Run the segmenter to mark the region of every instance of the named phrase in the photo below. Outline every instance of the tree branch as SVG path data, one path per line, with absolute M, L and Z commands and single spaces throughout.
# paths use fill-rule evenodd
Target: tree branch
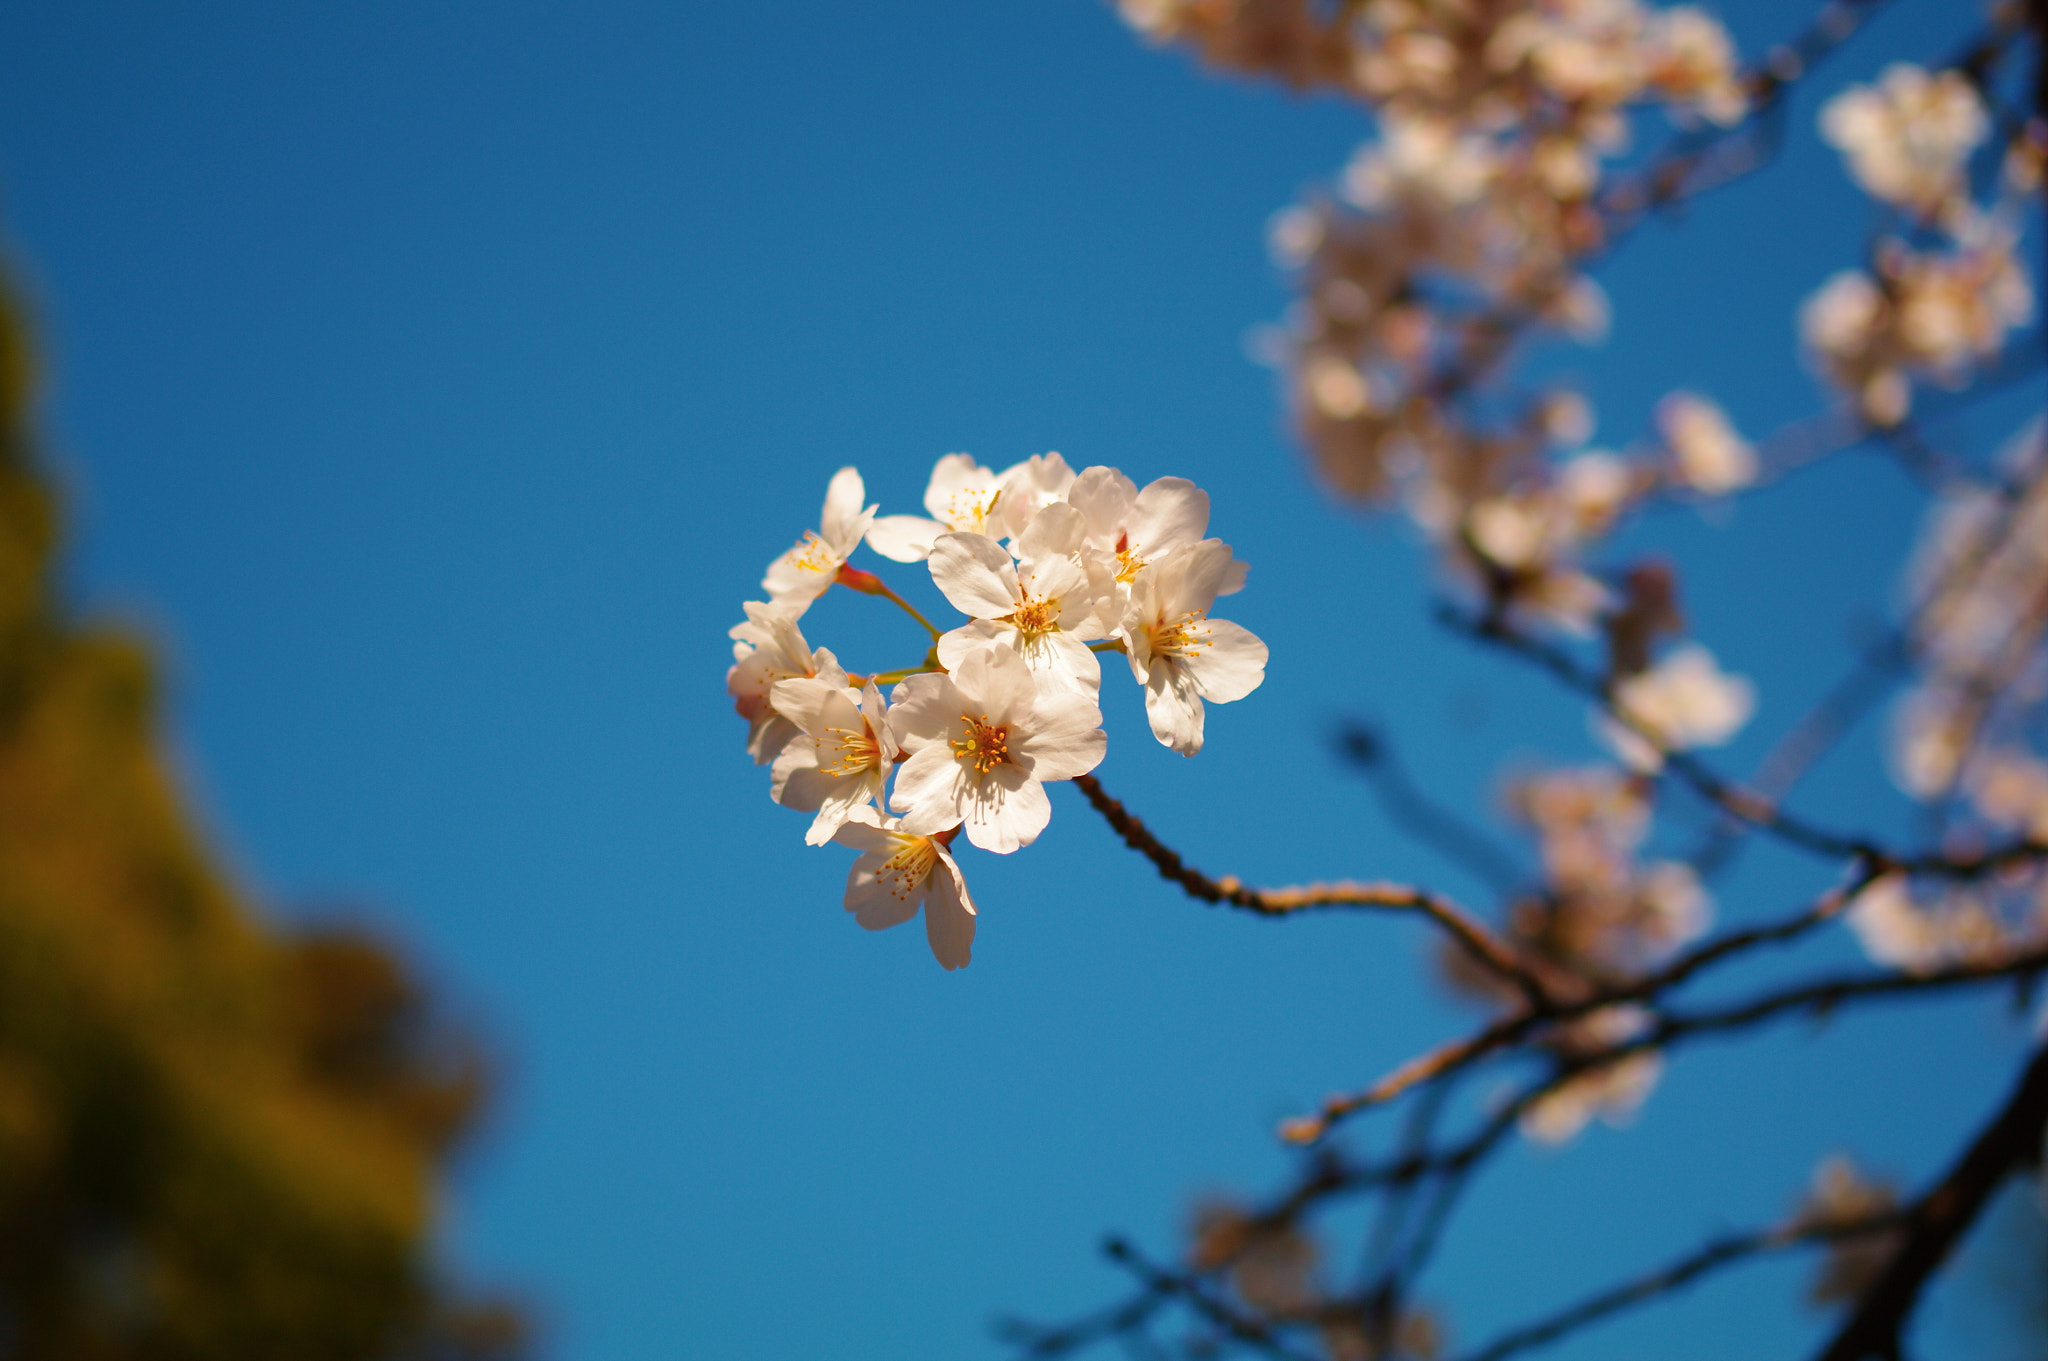
M 1894 1210 L 1853 1221 L 1822 1224 L 1790 1224 L 1719 1238 L 1662 1267 L 1594 1295 L 1551 1316 L 1508 1332 L 1469 1356 L 1463 1361 L 1500 1361 L 1513 1354 L 1543 1345 L 1611 1314 L 1670 1293 L 1715 1270 L 1761 1254 L 1815 1243 L 1867 1236 L 1897 1229 L 1906 1218 L 1902 1212 Z
M 1381 882 L 1369 883 L 1349 881 L 1265 889 L 1247 887 L 1234 877 L 1211 878 L 1190 866 L 1105 791 L 1095 777 L 1085 773 L 1072 781 L 1130 848 L 1137 850 L 1154 864 L 1161 876 L 1179 885 L 1190 896 L 1209 903 L 1223 903 L 1264 916 L 1277 917 L 1317 908 L 1355 908 L 1413 913 L 1424 916 L 1451 935 L 1478 963 L 1514 985 L 1534 1006 L 1548 1005 L 1549 997 L 1541 981 L 1502 940 L 1448 899 L 1416 887 Z
M 2012 1169 L 2038 1157 L 2048 1116 L 2048 1046 L 2036 1052 L 2008 1100 L 1940 1181 L 1907 1211 L 1907 1233 L 1896 1254 L 1819 1357 L 1819 1361 L 1859 1361 L 1869 1357 L 1892 1358 L 1898 1356 L 1901 1331 L 1927 1283 Z

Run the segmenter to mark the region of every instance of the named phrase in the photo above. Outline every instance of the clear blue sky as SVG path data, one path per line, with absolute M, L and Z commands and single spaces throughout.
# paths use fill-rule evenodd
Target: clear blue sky
M 1504 763 L 1591 758 L 1581 706 L 1428 624 L 1432 574 L 1411 532 L 1326 505 L 1284 435 L 1271 375 L 1245 360 L 1242 337 L 1287 302 L 1261 241 L 1267 215 L 1340 165 L 1364 129 L 1346 108 L 1211 78 L 1139 43 L 1098 3 L 294 5 L 67 2 L 0 9 L 0 215 L 51 366 L 46 430 L 68 493 L 77 600 L 145 627 L 166 652 L 177 751 L 198 805 L 251 888 L 283 915 L 360 911 L 407 940 L 503 1047 L 506 1096 L 451 1203 L 446 1255 L 467 1278 L 530 1292 L 561 1359 L 991 1357 L 990 1316 L 1078 1313 L 1119 1287 L 1093 1247 L 1112 1228 L 1169 1252 L 1193 1195 L 1280 1177 L 1271 1124 L 1471 1023 L 1428 985 L 1422 934 L 1393 920 L 1243 921 L 1178 898 L 1062 788 L 1048 835 L 1022 855 L 966 862 L 983 915 L 971 969 L 942 974 L 915 929 L 862 934 L 838 907 L 847 853 L 801 846 L 802 818 L 771 805 L 722 690 L 730 627 L 766 562 L 813 518 L 832 469 L 857 463 L 886 511 L 913 511 L 933 459 L 963 449 L 998 467 L 1037 451 L 1201 482 L 1252 580 L 1228 611 L 1272 646 L 1265 688 L 1210 717 L 1210 746 L 1189 763 L 1150 742 L 1133 687 L 1110 685 L 1105 784 L 1210 869 L 1260 883 L 1344 875 L 1416 879 L 1480 901 L 1479 886 L 1394 832 L 1325 750 L 1336 717 L 1379 718 L 1438 797 L 1486 809 Z M 1841 1147 L 1914 1180 L 1939 1163 L 2003 1086 L 2022 1035 L 2003 1010 L 1930 1006 L 1686 1054 L 1630 1133 L 1597 1130 L 1561 1154 L 1513 1153 L 1480 1185 L 1430 1287 L 1465 1342 L 1712 1232 L 1781 1213 L 1821 1154 Z M 1816 407 L 1792 340 L 1796 301 L 1860 251 L 1869 212 L 1813 137 L 1813 90 L 1771 175 L 1650 232 L 1602 274 L 1618 308 L 1610 342 L 1551 361 L 1586 380 L 1606 444 L 1635 439 L 1666 389 L 1709 391 L 1753 434 Z M 1763 697 L 1730 767 L 1755 759 L 1851 657 L 1850 618 L 1882 612 L 1918 507 L 1895 468 L 1857 454 L 1792 480 L 1717 520 L 1662 514 L 1621 546 L 1656 543 L 1682 565 L 1694 630 Z M 1588 1361 L 1798 1354 L 1818 1335 L 1792 1270 L 1757 1267 L 1567 1349 Z M 1822 91 L 1902 53 L 1940 52 L 1975 9 L 1914 0 L 1886 13 L 1829 71 Z M 1808 791 L 1816 815 L 1888 831 L 1904 826 L 1867 739 Z M 1824 881 L 1814 868 L 1759 854 L 1721 896 L 1724 921 L 1784 911 Z M 1759 0 L 1725 10 L 1746 51 L 1782 33 L 1793 12 Z M 876 602 L 825 602 L 805 626 L 829 641 Z

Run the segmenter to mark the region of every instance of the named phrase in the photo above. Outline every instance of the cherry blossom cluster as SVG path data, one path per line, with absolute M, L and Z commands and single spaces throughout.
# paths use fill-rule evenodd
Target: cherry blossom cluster
M 1301 1215 L 1261 1213 L 1230 1200 L 1211 1198 L 1197 1204 L 1191 1217 L 1189 1263 L 1196 1271 L 1221 1273 L 1236 1299 L 1266 1318 L 1297 1321 L 1314 1326 L 1324 1353 L 1334 1361 L 1391 1361 L 1395 1357 L 1435 1358 L 1443 1353 L 1443 1327 L 1426 1308 L 1407 1307 L 1375 1328 L 1355 1310 L 1344 1308 L 1332 1295 L 1328 1282 L 1330 1253 Z
M 2008 334 L 2032 317 L 2032 287 L 2015 254 L 2021 202 L 2041 188 L 2041 147 L 2024 132 L 2007 149 L 1993 202 L 1981 206 L 1970 194 L 1968 162 L 1991 132 L 1991 121 L 1976 86 L 1963 73 L 1899 63 L 1886 68 L 1875 86 L 1854 86 L 1831 99 L 1821 112 L 1822 136 L 1842 153 L 1855 183 L 1898 216 L 1900 231 L 1878 239 L 1867 268 L 1845 270 L 1828 279 L 1800 309 L 1800 331 L 1809 355 L 1824 377 L 1851 397 L 1865 419 L 1879 426 L 1895 426 L 1909 415 L 1914 379 L 1960 387 L 1978 365 L 1998 354 Z
M 1937 500 L 1928 515 L 1919 552 L 1908 573 L 1908 588 L 1915 605 L 1911 639 L 1918 672 L 1894 709 L 1889 753 L 1894 779 L 1906 794 L 1943 812 L 1950 846 L 1961 850 L 1999 835 L 2048 843 L 2048 763 L 2039 747 L 2042 715 L 2048 711 L 2048 427 L 2037 417 L 2010 443 L 1999 461 L 1998 484 L 1959 483 Z M 1962 963 L 1990 963 L 2048 942 L 2048 875 L 2036 861 L 1975 883 L 1920 882 L 1889 874 L 1861 896 L 1849 917 L 1867 953 L 1879 962 L 1917 973 Z
M 1582 994 L 1588 988 L 1621 986 L 1672 958 L 1681 948 L 1705 934 L 1713 918 L 1713 902 L 1692 866 L 1681 860 L 1640 858 L 1652 821 L 1654 788 L 1647 776 L 1607 765 L 1545 770 L 1513 779 L 1506 788 L 1507 811 L 1537 837 L 1541 878 L 1511 904 L 1500 934 L 1558 995 Z M 1646 1050 L 1574 1075 L 1532 1104 L 1519 1123 L 1525 1135 L 1542 1143 L 1570 1140 L 1595 1116 L 1620 1125 L 1646 1100 L 1662 1071 L 1656 1052 Z M 1544 1046 L 1566 1060 L 1589 1058 L 1639 1034 L 1648 1018 L 1637 1008 L 1609 1006 L 1554 1031 Z M 1518 1001 L 1512 988 L 1497 974 L 1476 966 L 1467 952 L 1446 945 L 1438 954 L 1440 970 L 1451 987 L 1468 996 L 1504 1008 Z
M 1344 497 L 1399 506 L 1431 539 L 1450 573 L 1495 623 L 1607 640 L 1607 690 L 1591 726 L 1618 764 L 1528 777 L 1510 791 L 1510 809 L 1539 839 L 1541 878 L 1512 904 L 1503 938 L 1559 992 L 1641 975 L 1706 930 L 1712 906 L 1693 869 L 1679 860 L 1644 860 L 1658 773 L 1669 754 L 1722 744 L 1743 727 L 1756 706 L 1752 687 L 1683 635 L 1672 570 L 1652 562 L 1615 574 L 1594 562 L 1602 542 L 1651 497 L 1702 501 L 1738 493 L 1763 475 L 1759 453 L 1714 401 L 1676 390 L 1657 405 L 1655 435 L 1624 451 L 1592 447 L 1592 408 L 1570 390 L 1478 394 L 1476 376 L 1497 374 L 1519 333 L 1546 330 L 1589 342 L 1605 333 L 1609 304 L 1582 266 L 1610 237 L 1612 167 L 1628 153 L 1634 110 L 1657 104 L 1680 126 L 1728 128 L 1744 118 L 1751 101 L 1725 30 L 1702 10 L 1615 0 L 1375 0 L 1333 7 L 1295 0 L 1122 0 L 1124 16 L 1151 39 L 1186 43 L 1215 65 L 1347 94 L 1373 114 L 1377 129 L 1326 194 L 1279 213 L 1271 226 L 1274 257 L 1297 276 L 1300 301 L 1260 347 L 1284 372 L 1297 428 L 1322 479 Z M 1646 1051 L 1580 1071 L 1531 1107 L 1521 1125 L 1533 1139 L 1563 1140 L 1596 1115 L 1623 1120 L 1655 1085 L 1659 1060 Z M 1609 1008 L 1555 1030 L 1546 1045 L 1572 1063 L 1629 1039 L 1645 1019 L 1631 1008 Z M 1502 978 L 1450 948 L 1444 968 L 1459 989 L 1505 1008 L 1517 1000 Z
M 1273 252 L 1299 279 L 1300 303 L 1260 343 L 1266 357 L 1284 370 L 1296 426 L 1320 474 L 1341 496 L 1399 504 L 1431 536 L 1451 572 L 1498 608 L 1536 626 L 1586 634 L 1623 602 L 1582 562 L 1592 545 L 1653 492 L 1705 499 L 1733 493 L 1758 477 L 1757 455 L 1713 402 L 1676 392 L 1660 407 L 1658 441 L 1627 455 L 1584 447 L 1594 426 L 1589 404 L 1568 390 L 1480 402 L 1470 391 L 1474 375 L 1495 369 L 1518 333 L 1545 329 L 1590 342 L 1605 333 L 1609 304 L 1582 264 L 1610 239 L 1610 167 L 1628 152 L 1635 109 L 1656 104 L 1683 126 L 1731 127 L 1748 113 L 1751 99 L 1725 30 L 1701 8 L 1609 0 L 1388 0 L 1329 6 L 1305 0 L 1121 0 L 1124 17 L 1152 40 L 1183 42 L 1220 67 L 1342 93 L 1367 108 L 1378 128 L 1326 194 L 1281 212 L 1272 223 Z
M 1204 744 L 1205 704 L 1239 700 L 1262 683 L 1268 648 L 1241 625 L 1211 615 L 1217 597 L 1241 590 L 1247 570 L 1223 541 L 1207 537 L 1209 498 L 1185 478 L 1163 478 L 1141 488 L 1114 467 L 1073 470 L 1054 452 L 996 473 L 962 453 L 940 458 L 923 499 L 927 515 L 877 515 L 857 470 L 842 468 L 830 481 L 818 527 L 770 564 L 762 585 L 770 600 L 745 604 L 727 684 L 738 712 L 749 721 L 748 752 L 769 769 L 774 800 L 813 815 L 807 843 L 839 842 L 860 852 L 846 882 L 845 907 L 868 930 L 897 925 L 923 909 L 931 951 L 947 970 L 968 963 L 977 913 L 952 850 L 958 835 L 982 850 L 1004 855 L 1030 845 L 1048 826 L 1052 809 L 1043 785 L 1089 773 L 1103 757 L 1100 653 L 1120 653 L 1141 687 L 1151 731 L 1161 744 L 1190 757 Z M 811 604 L 834 585 L 894 601 L 929 631 L 931 644 L 922 658 L 898 670 L 851 674 L 831 649 L 810 646 L 799 623 Z M 943 631 L 871 572 L 848 563 L 862 542 L 885 559 L 926 565 L 940 594 L 967 619 Z

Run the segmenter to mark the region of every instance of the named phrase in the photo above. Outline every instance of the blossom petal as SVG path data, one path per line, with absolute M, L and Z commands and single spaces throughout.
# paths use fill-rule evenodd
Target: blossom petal
M 1034 779 L 1040 781 L 1070 779 L 1094 769 L 1106 752 L 1106 735 L 1101 728 L 1102 715 L 1092 699 L 1066 692 L 1043 693 L 1032 724 L 1013 748 L 1015 762 Z
M 935 958 L 948 972 L 969 964 L 976 923 L 976 913 L 959 868 L 951 855 L 942 850 L 928 882 L 929 886 L 924 905 L 928 942 Z
M 1048 689 L 1061 690 L 1085 696 L 1092 700 L 1100 689 L 1100 664 L 1096 656 L 1076 635 L 1058 632 L 1013 637 L 1012 643 L 1040 683 L 1041 694 Z
M 752 720 L 747 750 L 757 765 L 768 765 L 794 740 L 801 735 L 801 729 L 779 714 L 768 711 Z
M 1160 606 L 1163 615 L 1172 616 L 1209 610 L 1228 577 L 1233 559 L 1229 546 L 1219 539 L 1209 539 L 1184 546 L 1156 565 L 1161 573 Z
M 849 873 L 844 898 L 845 909 L 853 913 L 859 925 L 868 930 L 882 930 L 902 923 L 916 913 L 922 899 L 926 897 L 930 879 L 916 891 L 906 894 L 891 886 L 901 883 L 896 877 L 880 878 L 879 874 L 891 851 L 876 850 L 865 853 L 855 862 Z
M 1268 658 L 1268 645 L 1247 630 L 1231 621 L 1210 619 L 1203 625 L 1207 638 L 1204 648 L 1182 660 L 1203 697 L 1213 702 L 1227 702 L 1243 698 L 1262 683 Z
M 846 776 L 827 776 L 829 786 L 819 804 L 817 815 L 806 834 L 806 845 L 822 845 L 832 840 L 836 832 L 849 818 L 854 809 L 863 807 L 882 794 L 886 773 L 877 769 Z
M 941 635 L 935 645 L 941 665 L 956 673 L 969 656 L 999 645 L 1008 648 L 1016 648 L 1020 639 L 1019 631 L 1012 624 L 988 619 L 972 619 L 965 625 Z
M 940 536 L 934 543 L 929 562 L 934 582 L 954 607 L 974 618 L 998 618 L 1016 610 L 1019 594 L 1015 564 L 1008 552 L 986 534 L 954 533 Z
M 906 563 L 922 561 L 927 558 L 937 537 L 948 532 L 948 526 L 936 520 L 910 515 L 878 516 L 867 529 L 866 542 L 877 553 L 892 560 Z
M 862 716 L 855 702 L 856 695 L 846 686 L 811 677 L 799 677 L 775 682 L 769 694 L 774 708 L 816 739 L 834 728 L 856 730 Z
M 902 816 L 904 830 L 927 836 L 958 824 L 966 794 L 963 767 L 949 748 L 942 743 L 935 742 L 922 747 L 898 767 L 890 804 Z
M 1198 753 L 1202 745 L 1204 720 L 1202 701 L 1192 679 L 1175 658 L 1157 658 L 1146 681 L 1146 712 L 1154 735 L 1162 743 L 1187 757 Z
M 894 687 L 887 719 L 891 734 L 900 749 L 914 754 L 933 743 L 943 744 L 964 707 L 964 702 L 950 676 L 936 673 L 920 673 L 908 677 Z
M 846 822 L 835 833 L 832 840 L 864 852 L 879 851 L 886 857 L 898 847 L 901 838 L 882 826 L 882 816 L 873 809 L 865 807 L 853 810 Z
M 816 744 L 807 737 L 789 744 L 775 759 L 771 769 L 772 782 L 771 793 L 776 802 L 801 811 L 816 811 L 829 789 L 832 777 L 823 775 L 817 768 Z
M 1118 470 L 1110 467 L 1096 466 L 1081 471 L 1068 493 L 1068 503 L 1081 512 L 1087 521 L 1089 537 L 1106 548 L 1111 546 L 1127 526 L 1137 494 L 1136 484 Z
M 1013 763 L 997 766 L 974 786 L 972 797 L 967 803 L 964 830 L 969 841 L 977 847 L 998 854 L 1008 854 L 1032 843 L 1049 823 L 1052 808 L 1042 785 Z
M 879 758 L 885 766 L 894 762 L 899 750 L 888 725 L 886 705 L 875 682 L 870 678 L 862 688 L 859 709 L 860 716 L 877 740 Z
M 830 481 L 820 520 L 820 536 L 834 545 L 843 543 L 849 530 L 862 513 L 864 497 L 864 482 L 856 469 L 850 466 L 838 470 Z
M 1030 526 L 1014 541 L 1018 556 L 1023 559 L 1064 558 L 1079 552 L 1087 537 L 1088 521 L 1081 511 L 1066 503 L 1054 503 L 1043 508 L 1033 517 Z
M 1167 477 L 1156 480 L 1137 493 L 1130 524 L 1131 549 L 1149 559 L 1177 547 L 1203 540 L 1210 516 L 1209 495 L 1185 478 Z
M 953 675 L 962 697 L 972 702 L 972 708 L 987 715 L 989 721 L 996 724 L 1011 724 L 1029 712 L 1037 700 L 1039 687 L 1031 669 L 1014 650 L 1003 646 L 992 646 L 980 653 L 966 657 Z

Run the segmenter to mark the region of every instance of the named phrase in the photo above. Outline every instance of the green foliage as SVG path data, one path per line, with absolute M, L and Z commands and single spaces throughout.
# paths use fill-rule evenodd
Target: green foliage
M 507 1307 L 463 1305 L 449 1298 L 428 1261 L 436 1176 L 484 1096 L 484 1071 L 475 1048 L 440 1023 L 399 957 L 369 936 L 340 930 L 288 938 L 251 911 L 194 830 L 159 750 L 156 682 L 149 653 L 136 639 L 69 620 L 51 587 L 58 517 L 32 441 L 32 366 L 19 318 L 0 298 L 0 1357 L 73 1361 L 498 1357 L 518 1349 L 519 1318 Z

